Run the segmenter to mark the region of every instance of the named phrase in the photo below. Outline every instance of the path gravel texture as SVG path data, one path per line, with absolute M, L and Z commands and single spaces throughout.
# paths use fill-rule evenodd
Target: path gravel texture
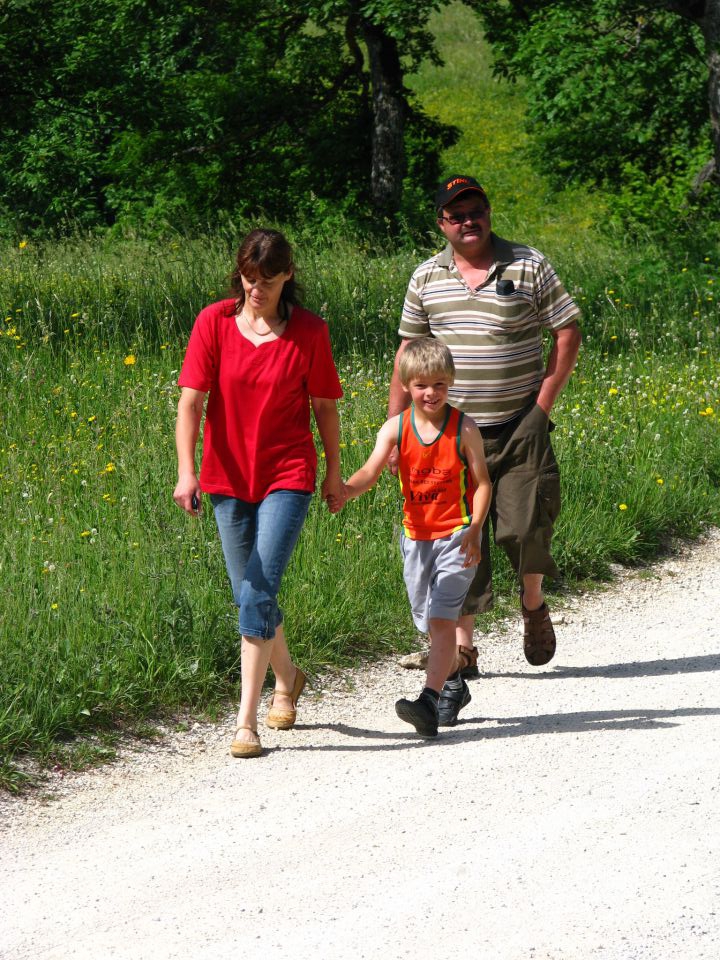
M 472 701 L 461 715 L 463 722 L 433 742 L 419 741 L 394 713 L 395 698 L 418 693 L 423 677 L 390 660 L 342 677 L 323 677 L 300 703 L 298 726 L 290 732 L 262 731 L 266 756 L 238 762 L 227 755 L 233 718 L 128 751 L 117 763 L 83 774 L 51 779 L 44 798 L 2 799 L 0 808 L 0 956 L 9 960 L 236 960 L 470 957 L 485 960 L 716 960 L 720 955 L 720 641 L 718 633 L 719 531 L 650 569 L 621 573 L 613 587 L 555 607 L 559 651 L 549 666 L 534 669 L 523 660 L 519 617 L 479 640 L 482 678 L 471 682 Z

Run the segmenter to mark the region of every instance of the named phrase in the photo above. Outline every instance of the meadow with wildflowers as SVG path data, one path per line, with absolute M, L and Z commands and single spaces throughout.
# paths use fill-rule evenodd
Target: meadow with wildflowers
M 24 755 L 62 766 L 107 755 L 119 730 L 177 711 L 212 713 L 235 695 L 240 670 L 236 618 L 209 503 L 198 521 L 182 513 L 171 501 L 176 475 L 174 436 L 178 373 L 192 320 L 203 305 L 224 295 L 235 244 L 248 225 L 223 223 L 206 236 L 72 238 L 59 242 L 7 241 L 0 262 L 0 365 L 3 389 L 0 440 L 0 570 L 5 586 L 0 605 L 0 787 L 21 788 Z M 699 239 L 684 255 L 670 257 L 651 245 L 631 247 L 597 228 L 608 200 L 569 192 L 548 205 L 544 183 L 516 157 L 509 177 L 511 145 L 517 155 L 519 99 L 502 95 L 486 125 L 476 123 L 490 108 L 479 94 L 462 96 L 463 135 L 449 151 L 448 163 L 480 174 L 490 190 L 497 232 L 533 243 L 549 255 L 583 311 L 584 344 L 576 371 L 554 410 L 554 441 L 562 469 L 564 507 L 557 528 L 554 550 L 566 587 L 608 576 L 612 563 L 637 563 L 655 556 L 671 534 L 694 535 L 720 518 L 720 370 L 718 356 L 720 249 Z M 398 483 L 386 473 L 375 488 L 334 517 L 315 501 L 285 581 L 282 598 L 293 655 L 310 672 L 408 648 L 415 636 L 405 597 L 397 541 L 400 516 Z M 326 317 L 345 394 L 341 403 L 343 474 L 351 474 L 367 458 L 384 415 L 400 307 L 411 270 L 437 247 L 429 220 L 427 237 L 380 243 L 341 230 L 321 237 L 298 225 L 286 229 L 295 246 L 306 305 Z M 448 32 L 447 85 L 460 85 L 458 45 L 478 43 L 469 26 Z M 513 579 L 502 555 L 494 554 L 499 613 L 517 609 Z M 417 78 L 417 92 L 440 109 L 453 98 L 437 98 L 438 85 L 424 74 Z
M 18 784 L 12 757 L 30 752 L 54 763 L 70 763 L 63 738 L 105 730 L 94 748 L 102 754 L 115 731 L 138 719 L 181 707 L 207 711 L 231 695 L 239 677 L 236 619 L 209 504 L 198 522 L 181 513 L 170 499 L 176 475 L 173 438 L 178 372 L 192 319 L 202 305 L 222 293 L 228 252 L 218 241 L 206 281 L 178 270 L 174 286 L 165 271 L 168 257 L 139 257 L 126 273 L 117 261 L 138 255 L 136 244 L 82 257 L 72 245 L 8 250 L 0 274 L 0 364 L 4 388 L 0 466 L 3 520 L 0 559 L 4 583 L 0 653 L 0 740 L 5 784 Z M 642 303 L 618 271 L 602 290 L 588 263 L 567 274 L 568 285 L 583 306 L 585 342 L 578 368 L 555 410 L 555 443 L 562 468 L 564 505 L 556 535 L 556 555 L 567 585 L 606 576 L 613 562 L 633 563 L 654 556 L 670 533 L 693 535 L 720 516 L 720 371 L 717 361 L 717 307 L 710 291 L 720 274 L 718 263 L 704 258 L 654 286 L 644 285 Z M 310 670 L 405 648 L 413 638 L 396 547 L 400 518 L 397 482 L 385 474 L 374 489 L 334 518 L 315 502 L 287 578 L 283 601 L 294 654 Z M 412 249 L 376 258 L 358 248 L 347 271 L 342 257 L 305 250 L 306 301 L 327 317 L 345 393 L 341 406 L 344 471 L 347 476 L 367 458 L 384 417 L 397 317 L 410 265 L 421 254 Z M 496 556 L 501 611 L 514 602 L 512 578 L 502 555 Z M 95 297 L 114 290 L 113 311 Z M 210 241 L 195 240 L 187 249 L 213 249 Z M 67 262 L 77 263 L 77 285 Z

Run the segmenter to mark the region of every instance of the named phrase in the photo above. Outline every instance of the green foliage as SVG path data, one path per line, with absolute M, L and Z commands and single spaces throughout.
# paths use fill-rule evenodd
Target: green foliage
M 521 80 L 526 98 L 531 155 L 558 187 L 569 181 L 595 184 L 617 195 L 612 209 L 619 222 L 632 227 L 655 226 L 660 234 L 677 227 L 677 215 L 690 222 L 703 203 L 689 201 L 695 176 L 712 155 L 706 91 L 708 74 L 699 27 L 653 4 L 618 0 L 523 0 L 511 3 L 495 1 L 473 4 L 483 21 L 496 57 L 497 74 Z
M 205 712 L 234 694 L 238 675 L 237 623 L 210 509 L 196 522 L 171 504 L 175 467 L 172 439 L 179 367 L 191 320 L 204 303 L 223 296 L 235 245 L 249 223 L 213 218 L 206 234 L 78 236 L 60 243 L 25 239 L 3 244 L 0 266 L 0 363 L 5 391 L 0 416 L 0 491 L 3 507 L 0 571 L 11 586 L 0 599 L 0 786 L 22 789 L 24 777 L 14 762 L 27 753 L 65 765 L 75 762 L 57 739 L 100 731 L 99 755 L 112 738 L 102 730 L 179 707 Z M 488 187 L 500 233 L 537 244 L 551 259 L 582 308 L 584 341 L 578 368 L 556 407 L 554 440 L 562 466 L 564 504 L 553 547 L 568 583 L 607 575 L 611 562 L 637 563 L 653 556 L 671 533 L 693 534 L 720 517 L 720 473 L 717 287 L 720 282 L 720 254 L 713 240 L 698 234 L 694 250 L 668 258 L 658 244 L 628 243 L 625 232 L 599 234 L 598 225 L 617 198 L 566 190 L 558 196 L 526 162 L 521 89 L 492 79 L 474 16 L 456 5 L 430 21 L 446 65 L 441 71 L 424 64 L 412 81 L 414 94 L 432 118 L 462 126 L 461 136 L 442 158 L 443 166 L 475 172 Z M 394 544 L 399 514 L 397 484 L 385 474 L 375 489 L 333 518 L 315 501 L 284 587 L 282 599 L 293 653 L 310 672 L 406 648 L 414 637 Z M 341 407 L 343 473 L 347 475 L 365 460 L 384 414 L 400 306 L 410 272 L 439 242 L 436 232 L 404 245 L 389 237 L 386 244 L 354 230 L 332 199 L 323 200 L 324 224 L 311 219 L 284 226 L 296 249 L 306 304 L 327 317 L 345 394 Z M 518 615 L 514 580 L 501 553 L 492 548 L 500 615 Z
M 118 293 L 112 278 L 128 273 L 133 279 L 127 300 L 140 299 L 129 324 L 148 318 L 161 302 L 190 310 L 219 291 L 201 285 L 201 274 L 220 279 L 228 266 L 229 250 L 202 237 L 183 249 L 184 265 L 202 259 L 203 269 L 195 275 L 181 266 L 167 273 L 180 251 L 97 241 L 74 249 L 3 249 L 2 264 L 13 263 L 12 290 L 19 299 L 8 303 L 7 272 L 0 272 L 0 366 L 7 387 L 0 422 L 0 486 L 4 522 L 0 539 L 0 570 L 13 585 L 0 600 L 0 746 L 8 758 L 25 753 L 59 756 L 53 742 L 185 705 L 200 711 L 233 695 L 238 677 L 237 624 L 210 507 L 198 522 L 177 510 L 170 498 L 176 472 L 172 439 L 177 397 L 176 380 L 189 324 L 137 327 L 132 353 L 128 345 L 131 328 L 99 326 L 123 301 L 102 302 Z M 554 549 L 567 582 L 606 576 L 611 562 L 637 562 L 652 556 L 670 532 L 697 533 L 703 522 L 720 518 L 718 417 L 720 406 L 713 291 L 720 278 L 717 260 L 681 268 L 623 249 L 609 265 L 590 244 L 567 259 L 564 272 L 584 311 L 585 344 L 577 371 L 557 405 L 555 440 L 563 472 L 564 505 Z M 406 648 L 413 636 L 396 548 L 399 514 L 397 482 L 385 474 L 374 489 L 333 518 L 316 500 L 284 584 L 282 600 L 291 647 L 304 668 L 312 671 Z M 345 395 L 341 403 L 343 473 L 348 475 L 365 461 L 384 418 L 397 319 L 407 277 L 422 253 L 410 250 L 373 256 L 366 246 L 307 245 L 301 263 L 310 303 L 327 315 Z M 493 548 L 496 591 L 505 613 L 514 596 L 514 580 L 500 552 Z M 73 305 L 57 335 L 44 340 L 42 314 Z M 14 780 L 11 768 L 0 768 L 0 779 Z
M 351 25 L 366 15 L 405 41 L 406 69 L 413 67 L 413 58 L 433 55 L 432 37 L 423 26 L 428 16 L 406 17 L 408 4 L 386 2 L 363 5 L 330 3 L 302 6 L 270 0 L 218 0 L 205 4 L 131 0 L 9 0 L 0 11 L 0 84 L 8 93 L 0 124 L 3 163 L 0 173 L 0 226 L 17 233 L 55 229 L 153 223 L 187 227 L 212 220 L 220 212 L 302 222 L 328 211 L 362 222 L 369 207 L 372 124 L 368 78 Z M 424 118 L 417 104 L 408 104 L 408 150 L 422 146 L 428 166 L 418 174 L 422 185 L 435 175 L 439 126 Z

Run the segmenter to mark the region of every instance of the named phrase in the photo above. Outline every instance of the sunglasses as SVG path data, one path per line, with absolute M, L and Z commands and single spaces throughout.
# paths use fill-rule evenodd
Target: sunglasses
M 483 218 L 489 207 L 477 207 L 463 213 L 455 214 L 448 216 L 439 216 L 439 219 L 443 220 L 453 225 L 458 226 L 470 221 L 474 222 Z

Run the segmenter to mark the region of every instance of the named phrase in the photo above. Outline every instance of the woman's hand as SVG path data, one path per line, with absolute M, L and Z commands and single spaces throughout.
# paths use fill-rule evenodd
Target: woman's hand
M 321 486 L 321 497 L 326 503 L 330 512 L 334 514 L 340 511 L 343 507 L 346 501 L 345 488 L 339 473 L 326 476 Z
M 201 500 L 201 490 L 196 475 L 194 474 L 185 474 L 180 476 L 173 494 L 173 498 L 176 504 L 190 514 L 194 516 L 198 516 L 202 513 Z

